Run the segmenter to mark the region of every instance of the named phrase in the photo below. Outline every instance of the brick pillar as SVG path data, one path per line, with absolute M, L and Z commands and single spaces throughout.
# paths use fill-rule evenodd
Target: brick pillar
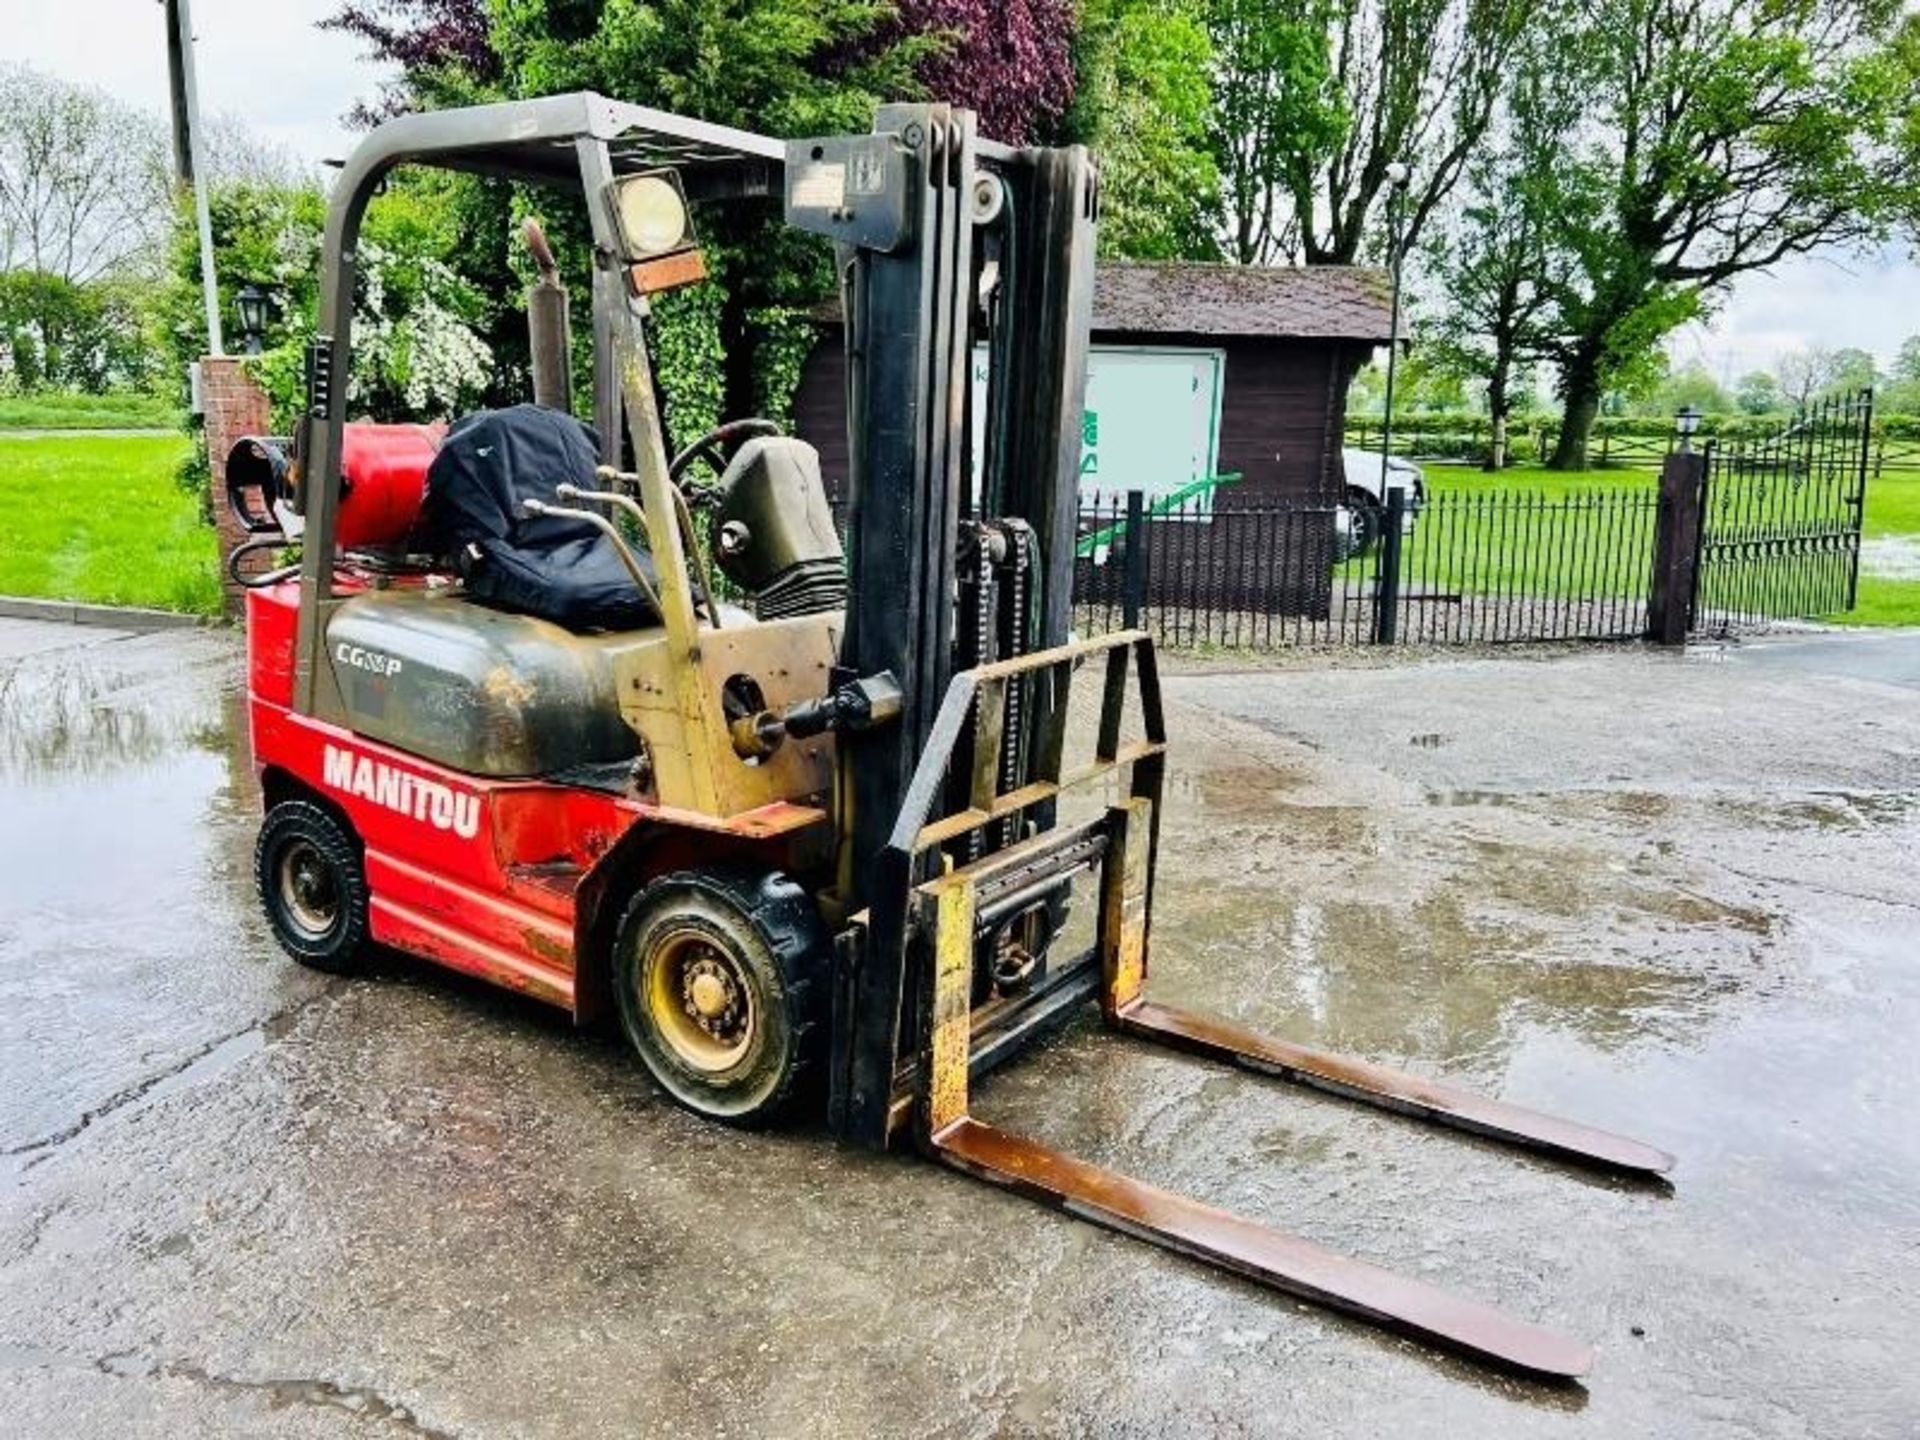
M 225 491 L 225 460 L 237 440 L 248 435 L 264 436 L 270 433 L 271 407 L 267 393 L 245 373 L 242 361 L 233 357 L 207 357 L 200 360 L 201 389 L 210 472 L 210 508 L 218 530 L 222 580 L 229 615 L 241 614 L 241 591 L 225 575 L 226 556 L 248 537 L 231 512 Z M 250 554 L 242 563 L 243 573 L 254 575 L 273 567 L 275 556 L 270 550 Z

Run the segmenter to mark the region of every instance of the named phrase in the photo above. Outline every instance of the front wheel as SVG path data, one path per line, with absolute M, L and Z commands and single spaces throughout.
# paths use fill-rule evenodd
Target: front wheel
M 824 1039 L 819 1022 L 830 946 L 812 900 L 789 877 L 776 873 L 719 870 L 677 872 L 653 881 L 634 898 L 620 924 L 612 971 L 623 1031 L 655 1079 L 680 1103 L 703 1116 L 741 1125 L 765 1124 L 792 1112 Z

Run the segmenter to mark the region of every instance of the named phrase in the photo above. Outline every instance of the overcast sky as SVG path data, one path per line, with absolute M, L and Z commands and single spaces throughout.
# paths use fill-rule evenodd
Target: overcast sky
M 360 41 L 316 29 L 314 22 L 338 8 L 337 0 L 191 0 L 202 109 L 234 113 L 256 133 L 310 160 L 341 157 L 354 141 L 339 120 L 356 98 L 376 91 L 382 69 L 359 59 Z M 164 115 L 167 104 L 165 10 L 158 0 L 0 0 L 0 59 L 23 63 L 67 79 L 97 86 L 134 105 Z
M 374 94 L 383 72 L 360 58 L 358 41 L 314 29 L 314 22 L 337 7 L 336 0 L 192 0 L 203 108 L 233 113 L 257 133 L 312 161 L 341 157 L 354 141 L 339 119 L 355 99 Z M 1887 362 L 1907 334 L 1920 332 L 1920 269 L 1903 245 L 1873 257 L 1829 256 L 1798 260 L 1740 282 L 1709 325 L 1688 327 L 1671 345 L 1680 364 L 1697 358 L 1725 380 L 1774 363 L 1780 353 L 1809 345 L 1864 348 Z M 167 101 L 163 9 L 158 0 L 0 0 L 1 57 L 105 89 L 131 103 L 162 114 Z

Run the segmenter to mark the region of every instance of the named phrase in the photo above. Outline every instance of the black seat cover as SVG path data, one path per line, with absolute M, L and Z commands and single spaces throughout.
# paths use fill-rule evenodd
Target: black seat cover
M 594 431 L 571 415 L 529 403 L 505 409 L 476 412 L 453 424 L 428 471 L 426 491 L 413 539 L 415 549 L 450 559 L 474 598 L 513 612 L 547 619 L 573 630 L 642 628 L 658 620 L 606 535 L 583 519 L 523 516 L 520 505 L 529 499 L 560 506 L 554 489 L 564 481 L 585 489 L 597 489 L 598 442 Z M 650 581 L 654 580 L 650 557 L 643 551 L 637 556 Z

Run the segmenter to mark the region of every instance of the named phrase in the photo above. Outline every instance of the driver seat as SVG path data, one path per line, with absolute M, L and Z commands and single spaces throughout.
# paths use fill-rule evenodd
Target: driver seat
M 599 451 L 597 433 L 570 414 L 532 404 L 471 413 L 452 425 L 427 471 L 426 489 L 414 534 L 414 548 L 445 559 L 463 579 L 468 596 L 508 612 L 549 620 L 575 632 L 634 630 L 657 624 L 660 617 L 637 585 L 606 534 L 587 521 L 560 516 L 523 514 L 525 500 L 565 506 L 555 493 L 561 482 L 595 490 Z M 641 548 L 635 555 L 648 579 L 658 587 L 651 556 Z

